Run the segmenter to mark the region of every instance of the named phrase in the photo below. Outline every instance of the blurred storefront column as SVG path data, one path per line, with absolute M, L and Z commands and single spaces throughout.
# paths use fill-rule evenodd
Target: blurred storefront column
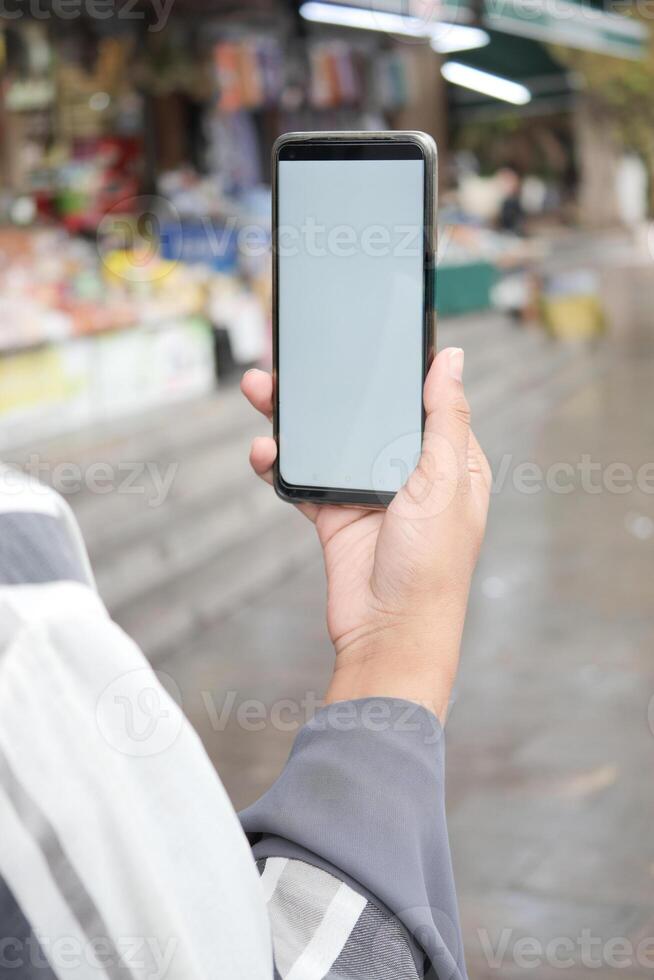
M 20 171 L 20 158 L 19 149 L 23 135 L 23 120 L 21 116 L 10 112 L 7 103 L 7 93 L 11 80 L 8 70 L 6 51 L 6 41 L 4 33 L 0 27 L 0 188 L 12 188 L 18 183 Z
M 620 152 L 610 126 L 602 124 L 592 100 L 587 94 L 579 93 L 573 113 L 573 122 L 579 173 L 579 220 L 585 227 L 598 229 L 614 227 L 620 223 L 620 214 L 617 190 L 617 182 Z
M 407 105 L 398 112 L 393 122 L 396 129 L 419 130 L 428 133 L 437 141 L 439 159 L 439 177 L 441 181 L 444 176 L 447 151 L 448 126 L 446 84 L 441 74 L 442 57 L 431 48 L 428 43 L 411 41 L 407 44 L 398 43 L 398 48 L 406 49 L 414 82 L 413 89 L 415 96 Z

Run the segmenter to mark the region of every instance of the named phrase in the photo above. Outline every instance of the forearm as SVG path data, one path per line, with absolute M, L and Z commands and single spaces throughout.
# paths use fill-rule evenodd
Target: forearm
M 435 714 L 444 725 L 456 675 L 466 611 L 467 592 L 459 587 L 454 596 L 425 596 L 416 615 L 387 615 L 384 627 L 367 636 L 354 637 L 345 645 L 338 644 L 334 673 L 326 697 L 326 703 L 373 697 L 398 698 L 417 703 Z
M 445 635 L 438 638 L 425 637 L 412 643 L 405 640 L 400 658 L 396 646 L 386 652 L 378 647 L 370 653 L 356 651 L 350 656 L 339 656 L 325 699 L 327 704 L 366 698 L 395 698 L 416 703 L 435 715 L 444 725 L 455 677 L 449 665 L 457 662 L 460 643 L 460 630 L 456 630 L 450 638 Z M 446 644 L 452 652 L 442 652 Z

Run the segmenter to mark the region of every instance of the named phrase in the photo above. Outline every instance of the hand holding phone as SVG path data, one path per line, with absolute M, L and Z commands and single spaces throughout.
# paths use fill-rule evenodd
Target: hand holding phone
M 462 384 L 463 351 L 447 348 L 433 361 L 424 386 L 425 425 L 422 451 L 416 468 L 385 511 L 302 501 L 297 507 L 315 524 L 324 554 L 328 588 L 327 625 L 336 653 L 335 671 L 327 696 L 327 702 L 372 696 L 395 697 L 421 703 L 444 720 L 456 671 L 471 577 L 484 534 L 491 482 L 490 468 L 470 428 L 468 407 Z M 270 420 L 273 410 L 273 380 L 270 374 L 254 369 L 243 376 L 242 389 L 251 404 Z M 249 458 L 256 473 L 272 485 L 278 445 L 272 436 L 254 440 Z

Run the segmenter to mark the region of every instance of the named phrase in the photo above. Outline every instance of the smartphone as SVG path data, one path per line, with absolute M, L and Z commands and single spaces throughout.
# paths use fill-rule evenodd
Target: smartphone
M 273 149 L 273 317 L 274 433 L 279 447 L 274 474 L 275 490 L 284 500 L 386 507 L 416 466 L 420 454 L 424 421 L 422 387 L 434 350 L 436 147 L 431 137 L 419 132 L 288 133 L 277 140 Z

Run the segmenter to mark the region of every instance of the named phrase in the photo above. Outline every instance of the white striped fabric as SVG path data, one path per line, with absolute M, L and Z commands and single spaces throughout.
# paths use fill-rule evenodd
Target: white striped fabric
M 343 883 L 339 888 L 327 909 L 323 919 L 311 940 L 286 976 L 285 980 L 322 980 L 340 954 L 366 905 L 367 900 Z
M 274 893 L 280 878 L 288 863 L 287 859 L 283 858 L 270 858 L 267 862 L 263 873 L 261 879 L 263 890 L 264 899 L 267 905 Z
M 208 980 L 211 976 L 236 980 L 270 980 L 273 972 L 270 930 L 259 878 L 246 840 L 224 790 L 197 737 L 161 680 L 170 687 L 171 679 L 155 675 L 134 644 L 111 622 L 94 591 L 76 582 L 0 587 L 0 876 L 39 938 L 58 980 L 116 980 Z M 11 950 L 27 971 L 29 950 Z M 104 950 L 101 969 L 93 965 L 96 943 Z

